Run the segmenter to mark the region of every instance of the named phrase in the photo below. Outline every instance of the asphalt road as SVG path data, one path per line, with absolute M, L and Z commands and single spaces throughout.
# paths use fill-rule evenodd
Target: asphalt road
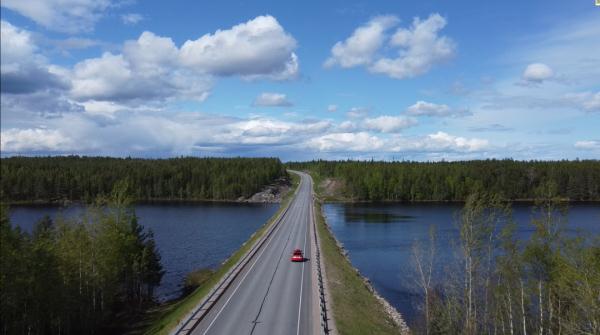
M 193 330 L 192 334 L 276 334 L 280 335 L 291 334 L 313 334 L 314 322 L 318 322 L 313 315 L 316 308 L 313 301 L 313 281 L 310 259 L 302 263 L 291 263 L 290 258 L 295 248 L 303 249 L 306 259 L 311 256 L 310 225 L 312 221 L 311 213 L 312 189 L 312 181 L 308 175 L 301 173 L 301 183 L 297 194 L 290 204 L 290 208 L 274 232 L 207 314 Z

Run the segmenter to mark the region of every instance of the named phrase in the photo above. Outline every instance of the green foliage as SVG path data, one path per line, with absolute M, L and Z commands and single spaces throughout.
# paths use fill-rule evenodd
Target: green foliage
M 287 163 L 288 167 L 299 170 L 313 170 L 317 181 L 326 178 L 336 178 L 344 181 L 346 197 L 357 200 L 376 201 L 380 200 L 403 201 L 465 201 L 470 194 L 482 190 L 499 195 L 508 200 L 535 199 L 539 188 L 551 181 L 554 186 L 558 197 L 571 200 L 600 200 L 600 160 L 572 161 L 516 161 L 507 159 L 454 162 L 386 162 L 364 161 L 316 161 Z
M 109 196 L 117 181 L 126 184 L 133 200 L 234 200 L 240 197 L 249 197 L 277 178 L 287 176 L 285 169 L 278 158 L 185 158 L 163 159 L 144 159 L 71 156 L 67 157 L 14 157 L 1 159 L 1 167 L 0 193 L 4 201 L 46 201 L 77 200 L 90 201 L 99 196 Z
M 415 333 L 442 334 L 600 334 L 600 236 L 567 235 L 566 209 L 557 194 L 558 187 L 552 180 L 539 186 L 536 191 L 537 195 L 536 208 L 531 222 L 533 229 L 532 237 L 526 241 L 518 241 L 514 234 L 515 226 L 510 214 L 498 197 L 480 193 L 470 196 L 461 213 L 459 225 L 461 231 L 456 266 L 446 264 L 448 269 L 443 282 L 438 284 L 430 302 L 432 306 L 430 327 L 426 329 L 414 328 Z
M 12 227 L 8 219 L 7 212 L 3 206 L 0 229 L 1 265 L 0 290 L 1 294 L 0 309 L 2 316 L 2 333 L 17 334 L 63 334 L 98 333 L 119 313 L 132 313 L 140 309 L 153 298 L 153 289 L 160 283 L 163 273 L 159 254 L 151 232 L 146 232 L 138 222 L 127 195 L 127 183 L 117 183 L 111 197 L 88 207 L 81 220 L 70 220 L 58 219 L 56 223 L 46 217 L 36 224 L 31 235 L 22 233 L 18 227 Z

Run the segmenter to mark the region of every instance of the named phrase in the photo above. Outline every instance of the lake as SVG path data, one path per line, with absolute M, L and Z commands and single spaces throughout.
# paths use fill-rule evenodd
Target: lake
M 161 284 L 156 291 L 157 298 L 162 301 L 175 298 L 180 294 L 184 278 L 191 271 L 202 268 L 215 269 L 235 251 L 263 224 L 278 210 L 279 204 L 224 203 L 217 202 L 171 203 L 138 204 L 134 208 L 141 224 L 154 232 L 155 239 L 160 252 L 165 273 Z M 68 207 L 48 206 L 14 206 L 10 208 L 10 218 L 13 225 L 18 225 L 24 230 L 30 232 L 35 222 L 45 215 L 49 215 L 53 218 L 60 214 L 66 217 L 77 217 L 84 208 L 80 205 L 72 205 Z
M 398 309 L 410 325 L 416 316 L 419 299 L 412 262 L 412 248 L 414 241 L 420 241 L 425 247 L 429 239 L 429 225 L 435 226 L 437 232 L 436 255 L 436 265 L 438 269 L 453 260 L 453 241 L 458 240 L 458 230 L 454 219 L 458 211 L 462 208 L 462 204 L 368 204 L 364 203 L 350 204 L 331 203 L 323 206 L 327 221 L 336 237 L 347 250 L 352 264 L 365 276 L 370 280 L 379 293 Z M 600 232 L 600 204 L 575 204 L 570 207 L 567 217 L 568 221 L 567 231 L 571 234 L 581 231 L 598 236 Z M 518 204 L 513 206 L 513 217 L 517 224 L 517 235 L 519 239 L 528 239 L 535 230 L 530 223 L 532 215 L 532 206 Z M 441 277 L 439 272 L 436 277 Z

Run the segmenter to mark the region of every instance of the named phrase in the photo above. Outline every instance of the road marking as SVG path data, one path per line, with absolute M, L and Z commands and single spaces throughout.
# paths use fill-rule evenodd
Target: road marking
M 277 265 L 274 271 L 262 301 L 258 312 L 254 320 L 253 322 L 252 320 L 253 325 L 252 329 L 250 333 L 251 335 L 253 334 L 257 324 L 258 324 L 258 319 L 262 311 L 265 302 L 270 290 L 272 284 L 280 264 L 281 264 L 281 260 L 289 242 L 293 230 L 290 230 L 288 237 L 284 246 L 280 254 L 279 258 L 277 262 Z
M 212 326 L 219 317 L 237 291 L 251 271 L 267 248 L 271 243 L 274 239 L 275 234 L 272 234 L 267 244 L 263 246 L 263 248 L 260 253 L 256 258 L 254 262 L 247 272 L 242 278 L 230 296 L 226 301 L 222 307 L 203 333 L 203 335 L 206 335 Z M 280 230 L 283 225 L 278 225 L 276 230 Z M 294 204 L 289 205 L 295 205 L 295 198 L 294 200 Z M 287 217 L 287 212 L 286 215 Z
M 300 290 L 300 297 L 298 313 L 297 334 L 298 335 L 300 334 L 300 317 L 301 313 L 302 299 L 303 285 L 305 262 L 303 262 L 302 267 L 301 281 Z M 304 245 L 303 249 L 306 254 L 306 245 L 308 229 L 306 229 L 306 232 L 304 238 Z M 310 213 L 310 209 L 309 207 L 309 211 Z M 310 222 L 310 217 L 309 220 Z

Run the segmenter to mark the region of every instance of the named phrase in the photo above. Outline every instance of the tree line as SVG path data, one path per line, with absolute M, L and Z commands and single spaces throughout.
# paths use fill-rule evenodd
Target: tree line
M 428 243 L 414 243 L 413 256 L 420 295 L 422 299 L 419 319 L 413 324 L 413 331 L 418 334 L 540 334 L 600 334 L 600 237 L 587 234 L 567 234 L 568 227 L 565 204 L 558 196 L 556 183 L 549 182 L 535 189 L 537 195 L 536 210 L 531 223 L 533 234 L 529 240 L 519 240 L 515 235 L 516 226 L 512 219 L 510 205 L 499 196 L 488 192 L 475 193 L 469 196 L 457 222 L 460 236 L 455 246 L 455 262 L 447 262 L 442 266 L 435 261 L 438 255 L 435 246 L 436 233 L 431 231 Z M 436 270 L 443 281 L 434 279 Z
M 470 194 L 483 190 L 497 194 L 508 200 L 531 200 L 536 198 L 534 190 L 550 181 L 557 186 L 557 195 L 563 199 L 576 200 L 600 200 L 600 160 L 552 161 L 518 161 L 507 159 L 504 160 L 484 160 L 449 162 L 394 162 L 372 161 L 315 161 L 286 163 L 291 168 L 312 171 L 317 179 L 334 178 L 341 180 L 344 184 L 341 196 L 354 200 L 377 201 L 383 200 L 398 201 L 465 201 Z
M 128 179 L 132 196 L 136 200 L 233 200 L 243 197 L 249 197 L 276 179 L 287 176 L 285 168 L 278 158 L 196 158 L 146 159 L 68 156 L 70 157 L 14 157 L 1 159 L 0 193 L 2 200 L 10 202 L 75 200 L 92 201 L 98 196 L 110 194 L 116 182 L 123 179 Z
M 37 222 L 31 234 L 24 232 L 10 224 L 7 206 L 2 206 L 0 221 L 0 296 L 1 334 L 89 334 L 106 332 L 118 315 L 132 315 L 141 311 L 153 301 L 153 289 L 160 284 L 163 273 L 160 256 L 151 231 L 147 231 L 138 222 L 128 195 L 126 182 L 118 182 L 109 198 L 97 200 L 93 205 L 89 205 L 83 215 L 76 219 L 59 218 L 54 221 L 47 217 Z

